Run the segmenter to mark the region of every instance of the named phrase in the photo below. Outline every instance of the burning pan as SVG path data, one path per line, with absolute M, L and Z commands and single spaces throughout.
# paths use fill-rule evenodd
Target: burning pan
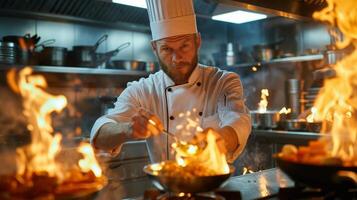
M 344 189 L 351 188 L 357 188 L 357 183 L 353 179 L 345 175 L 338 173 L 343 172 L 352 172 L 357 173 L 357 167 L 348 167 L 333 165 L 316 165 L 300 163 L 290 161 L 277 157 L 277 163 L 280 169 L 287 174 L 290 178 L 296 182 L 307 186 L 323 188 L 340 188 Z
M 252 120 L 252 124 L 253 128 L 257 128 L 268 129 L 275 128 L 278 126 L 278 122 L 280 119 L 280 115 L 278 111 L 270 111 L 262 112 L 256 111 L 252 111 L 250 112 Z
M 171 192 L 180 193 L 180 192 L 189 193 L 195 193 L 208 192 L 216 189 L 220 187 L 233 173 L 235 169 L 233 166 L 230 166 L 230 173 L 226 174 L 210 176 L 201 176 L 193 177 L 189 181 L 180 177 L 167 176 L 157 175 L 153 174 L 150 166 L 155 164 L 149 164 L 144 167 L 144 171 L 152 182 L 159 190 L 163 190 Z

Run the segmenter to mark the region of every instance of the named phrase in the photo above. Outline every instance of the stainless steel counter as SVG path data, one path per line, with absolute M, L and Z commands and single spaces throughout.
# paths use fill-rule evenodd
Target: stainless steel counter
M 277 130 L 269 130 L 253 129 L 252 132 L 253 135 L 260 137 L 276 138 L 283 139 L 306 139 L 310 140 L 319 138 L 322 134 L 318 133 L 310 132 L 289 131 Z
M 278 192 L 280 187 L 292 187 L 294 184 L 287 176 L 278 169 L 275 168 L 249 174 L 233 177 L 231 177 L 221 189 L 218 190 L 223 191 L 240 191 L 241 195 L 241 199 L 246 200 L 251 199 L 257 199 L 275 197 Z M 153 187 L 148 180 L 140 179 L 142 180 L 132 180 L 131 183 L 126 183 L 115 181 L 111 181 L 108 186 L 101 191 L 96 198 L 96 200 L 100 200 L 109 199 L 113 200 L 120 199 L 142 199 L 142 195 L 145 190 Z M 128 195 L 128 191 L 123 190 L 123 184 L 130 184 L 130 190 L 135 190 L 137 195 L 132 196 Z M 237 199 L 240 199 L 238 196 Z

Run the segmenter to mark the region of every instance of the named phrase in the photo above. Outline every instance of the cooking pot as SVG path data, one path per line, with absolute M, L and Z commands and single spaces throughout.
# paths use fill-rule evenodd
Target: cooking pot
M 135 70 L 146 70 L 146 62 L 133 60 L 112 60 L 111 62 L 110 60 L 109 68 L 118 69 Z
M 269 61 L 273 58 L 274 54 L 274 51 L 271 47 L 263 45 L 256 45 L 252 48 L 254 49 L 253 54 L 254 59 L 257 61 Z
M 171 192 L 180 193 L 182 192 L 187 193 L 199 193 L 212 191 L 220 187 L 233 173 L 235 169 L 233 166 L 230 166 L 230 172 L 227 174 L 207 176 L 200 176 L 190 177 L 189 182 L 188 180 L 178 176 L 165 176 L 155 173 L 151 169 L 151 165 L 157 165 L 158 163 L 150 164 L 145 166 L 143 170 L 148 176 L 154 185 L 156 187 L 160 190 L 163 190 Z
M 33 51 L 37 43 L 40 41 L 41 37 L 40 37 L 36 34 L 32 36 L 29 34 L 25 34 L 24 36 L 12 35 L 8 35 L 3 37 L 2 40 L 5 42 L 12 42 L 18 45 L 21 50 L 24 51 Z
M 54 46 L 46 46 L 48 47 L 44 47 L 39 56 L 39 64 L 43 65 L 56 66 L 65 66 L 66 64 L 67 52 L 67 48 Z
M 292 120 L 287 120 L 279 121 L 279 127 L 283 129 L 283 130 L 294 131 L 305 131 L 307 128 L 307 122 L 305 120 L 291 119 Z
M 280 116 L 279 111 L 267 111 L 263 112 L 255 111 L 251 111 L 250 114 L 251 114 L 252 124 L 253 128 L 270 129 L 278 127 L 278 121 L 280 120 Z
M 95 53 L 100 44 L 107 40 L 108 36 L 106 33 L 105 35 L 101 36 L 93 46 L 89 45 L 78 45 L 73 47 L 73 51 L 70 52 L 71 61 L 72 61 L 71 65 L 78 66 L 83 66 L 92 67 L 96 66 L 96 53 Z
M 18 48 L 16 44 L 12 42 L 0 42 L 0 63 L 5 64 L 15 64 L 18 52 Z

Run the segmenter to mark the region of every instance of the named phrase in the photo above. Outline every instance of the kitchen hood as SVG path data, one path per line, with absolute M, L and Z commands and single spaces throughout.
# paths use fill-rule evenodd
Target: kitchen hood
M 260 12 L 265 14 L 291 18 L 294 19 L 308 19 L 306 20 L 312 19 L 312 14 L 316 11 L 321 9 L 327 6 L 327 2 L 324 0 L 216 0 L 220 4 L 227 5 L 252 11 Z
M 52 20 L 56 19 L 68 21 L 74 21 L 95 22 L 114 25 L 119 24 L 128 24 L 128 27 L 139 26 L 144 27 L 143 30 L 149 31 L 149 22 L 146 9 L 143 9 L 130 6 L 112 3 L 112 0 L 10 0 L 4 0 L 0 2 L 0 16 L 9 17 L 30 17 L 48 20 Z M 206 20 L 211 18 L 214 14 L 217 8 L 222 5 L 234 7 L 232 8 L 267 14 L 270 16 L 280 16 L 298 19 L 312 19 L 312 13 L 326 6 L 325 0 L 194 0 L 194 5 L 198 19 Z

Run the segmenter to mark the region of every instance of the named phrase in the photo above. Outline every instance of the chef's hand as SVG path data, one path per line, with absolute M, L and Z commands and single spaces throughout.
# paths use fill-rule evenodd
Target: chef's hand
M 218 132 L 211 128 L 206 128 L 201 132 L 197 133 L 194 137 L 192 142 L 199 146 L 200 148 L 205 147 L 206 144 L 207 146 L 207 136 L 208 132 L 209 132 L 213 133 L 216 139 L 216 143 L 220 152 L 226 154 L 227 152 L 226 146 L 225 142 L 223 138 Z
M 143 109 L 141 109 L 132 119 L 132 134 L 133 138 L 138 139 L 145 139 L 152 136 L 159 135 L 163 130 L 163 126 L 159 118 L 155 115 Z

